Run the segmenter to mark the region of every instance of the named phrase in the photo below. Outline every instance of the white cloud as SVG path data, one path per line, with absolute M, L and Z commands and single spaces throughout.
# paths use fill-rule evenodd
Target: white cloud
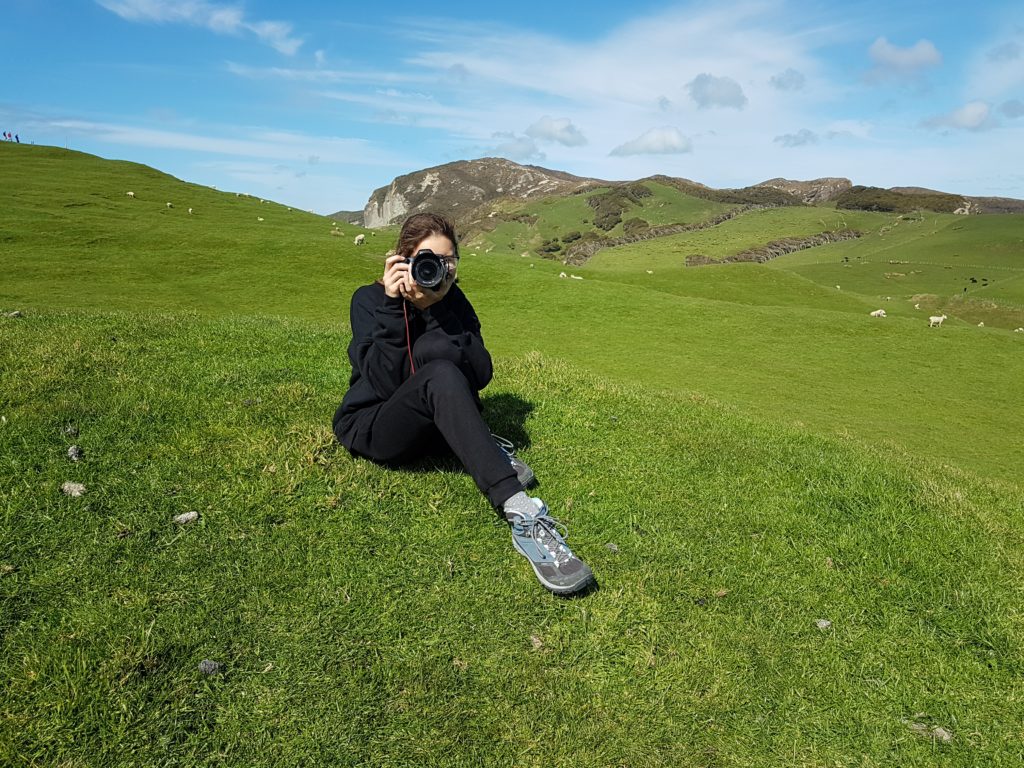
M 586 144 L 587 140 L 584 136 L 568 118 L 562 118 L 556 119 L 546 115 L 525 130 L 525 134 L 535 139 L 556 142 L 565 146 L 580 146 Z
M 873 126 L 870 122 L 862 120 L 837 120 L 828 125 L 825 135 L 829 139 L 848 137 L 860 139 L 869 139 Z
M 1003 103 L 1000 107 L 1000 111 L 1007 117 L 1014 119 L 1024 116 L 1024 102 L 1018 99 L 1012 99 Z
M 1015 41 L 1009 41 L 991 49 L 988 53 L 988 57 L 991 61 L 998 62 L 1007 62 L 1014 61 L 1021 58 L 1024 53 L 1024 47 L 1019 43 Z
M 774 137 L 773 142 L 779 144 L 784 147 L 791 148 L 818 143 L 818 135 L 808 129 L 800 129 L 797 133 L 785 134 Z
M 748 102 L 739 83 L 728 77 L 718 77 L 703 72 L 685 86 L 691 97 L 700 108 L 723 107 L 742 109 Z
M 692 152 L 692 142 L 675 127 L 662 127 L 649 130 L 637 138 L 616 147 L 609 154 L 613 156 L 624 156 L 654 154 L 680 154 Z
M 231 134 L 229 138 L 214 136 L 154 129 L 137 126 L 69 119 L 46 121 L 45 128 L 105 143 L 175 150 L 282 161 L 306 161 L 313 150 L 320 160 L 326 162 L 370 165 L 394 161 L 391 156 L 377 149 L 367 140 L 323 137 L 280 131 L 272 132 L 242 129 L 235 127 L 225 129 Z
M 303 44 L 303 40 L 292 35 L 292 25 L 286 22 L 247 20 L 240 8 L 216 5 L 205 0 L 95 0 L 98 4 L 128 21 L 160 23 L 182 23 L 206 28 L 218 34 L 240 35 L 248 32 L 285 55 L 294 55 Z
M 493 155 L 520 162 L 526 162 L 541 161 L 545 159 L 545 154 L 539 150 L 536 143 L 532 138 L 525 136 L 517 136 L 511 133 L 503 132 L 496 132 L 491 138 L 503 140 L 490 151 Z
M 792 68 L 787 68 L 786 70 L 770 78 L 770 84 L 778 90 L 785 91 L 798 91 L 804 88 L 806 80 L 805 76 L 800 72 Z
M 894 79 L 914 78 L 926 69 L 938 66 L 942 63 L 942 56 L 933 43 L 923 39 L 909 47 L 902 48 L 889 42 L 885 37 L 879 37 L 870 47 L 868 53 L 874 65 L 867 75 L 869 82 L 878 82 Z
M 973 131 L 983 130 L 993 127 L 994 123 L 991 113 L 991 106 L 986 102 L 977 100 L 970 102 L 959 108 L 945 114 L 936 116 L 924 121 L 924 126 L 932 128 L 949 128 Z

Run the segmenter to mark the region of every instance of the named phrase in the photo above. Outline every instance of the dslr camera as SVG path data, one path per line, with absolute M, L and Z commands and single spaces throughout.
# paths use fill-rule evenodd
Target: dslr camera
M 413 279 L 420 287 L 433 290 L 442 284 L 449 274 L 449 269 L 447 260 L 428 249 L 422 249 L 412 257 L 405 259 L 405 263 L 410 264 L 410 272 Z

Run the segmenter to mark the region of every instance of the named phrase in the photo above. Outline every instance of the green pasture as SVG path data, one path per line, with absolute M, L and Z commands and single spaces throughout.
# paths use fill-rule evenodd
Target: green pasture
M 892 219 L 891 215 L 859 211 L 839 211 L 822 207 L 785 207 L 748 211 L 715 227 L 602 250 L 588 263 L 607 271 L 625 271 L 660 266 L 683 266 L 687 256 L 697 254 L 719 259 L 739 253 L 776 240 L 804 237 L 824 232 L 852 229 L 868 232 L 887 225 Z
M 531 253 L 532 257 L 537 257 L 536 250 L 544 242 L 574 232 L 581 233 L 592 232 L 604 237 L 615 237 L 623 234 L 623 223 L 618 224 L 606 233 L 593 226 L 594 210 L 587 202 L 589 197 L 607 192 L 609 188 L 603 187 L 577 195 L 547 198 L 523 203 L 503 202 L 498 210 L 506 216 L 536 217 L 534 224 L 525 221 L 501 220 L 492 229 L 473 236 L 466 244 L 471 249 L 494 254 L 512 254 Z M 642 182 L 653 194 L 621 214 L 623 222 L 633 218 L 642 218 L 652 226 L 679 223 L 694 223 L 707 219 L 732 207 L 728 205 L 689 196 L 672 187 L 656 182 Z
M 667 244 L 659 240 L 605 251 L 584 267 L 568 268 L 553 260 L 474 251 L 467 246 L 459 276 L 484 321 L 485 337 L 496 355 L 515 356 L 532 351 L 563 359 L 604 376 L 657 389 L 712 398 L 746 412 L 804 425 L 826 434 L 847 434 L 873 445 L 881 442 L 1010 482 L 1019 482 L 1020 435 L 1024 430 L 1024 334 L 1011 334 L 1014 309 L 959 301 L 943 329 L 927 329 L 926 313 L 951 303 L 948 294 L 930 292 L 918 312 L 909 301 L 885 301 L 845 278 L 864 266 L 844 268 L 840 252 L 828 257 L 844 279 L 813 281 L 784 258 L 766 266 L 742 264 L 687 268 L 666 261 Z M 384 253 L 393 243 L 393 233 L 367 234 L 365 246 L 353 245 L 354 228 L 342 224 L 343 236 L 332 235 L 333 223 L 310 214 L 182 182 L 149 169 L 50 148 L 0 146 L 12 184 L 0 221 L 5 243 L 0 309 L 110 309 L 306 318 L 336 329 L 347 324 L 347 301 L 355 287 L 376 277 Z M 878 245 L 875 238 L 916 237 L 969 223 L 985 234 L 978 240 L 997 250 L 998 267 L 1012 265 L 1013 225 L 1020 217 L 934 217 L 892 226 L 892 217 L 800 207 L 749 212 L 715 228 L 724 242 L 749 242 L 757 231 L 764 242 L 822 227 L 888 222 L 888 232 L 792 255 Z M 866 314 L 881 305 L 895 315 L 880 323 Z M 632 253 L 632 266 L 614 259 Z M 560 270 L 585 279 L 558 278 Z
M 391 471 L 351 457 L 334 443 L 327 422 L 346 379 L 345 331 L 315 321 L 156 313 L 41 310 L 0 325 L 0 681 L 0 764 L 7 766 L 382 766 L 545 765 L 1016 766 L 1023 756 L 1024 704 L 1021 609 L 1024 497 L 927 460 L 743 416 L 702 399 L 652 393 L 647 385 L 621 385 L 537 353 L 501 358 L 483 407 L 494 428 L 514 438 L 540 478 L 542 493 L 598 576 L 601 589 L 581 600 L 558 600 L 542 590 L 471 480 L 448 461 Z M 66 480 L 86 486 L 77 499 L 59 492 Z M 84 451 L 77 464 L 65 457 L 71 442 Z M 199 512 L 192 524 L 175 525 L 175 515 Z M 199 670 L 201 660 L 220 665 L 212 675 Z

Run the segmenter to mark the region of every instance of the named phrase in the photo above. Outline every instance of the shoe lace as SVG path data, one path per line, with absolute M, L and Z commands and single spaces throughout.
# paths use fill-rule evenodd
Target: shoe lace
M 491 433 L 491 436 L 501 450 L 511 457 L 515 455 L 515 445 L 509 440 L 500 436 Z
M 550 516 L 545 508 L 531 517 L 519 517 L 514 524 L 520 534 L 532 538 L 542 552 L 548 553 L 558 567 L 572 559 L 572 552 L 565 543 L 565 538 L 568 534 L 566 526 Z

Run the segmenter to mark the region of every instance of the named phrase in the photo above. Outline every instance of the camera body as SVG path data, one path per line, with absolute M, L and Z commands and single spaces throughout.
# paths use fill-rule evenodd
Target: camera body
M 428 249 L 422 249 L 412 257 L 405 259 L 405 263 L 410 264 L 410 273 L 413 279 L 420 287 L 433 290 L 439 287 L 448 276 L 449 269 L 447 260 Z

